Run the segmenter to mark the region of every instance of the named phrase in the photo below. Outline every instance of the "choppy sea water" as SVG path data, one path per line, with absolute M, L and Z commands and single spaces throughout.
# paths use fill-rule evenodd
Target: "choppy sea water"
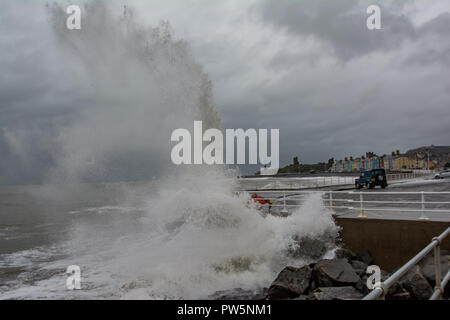
M 264 216 L 246 198 L 229 192 L 228 178 L 222 182 L 214 178 L 215 183 L 206 187 L 187 182 L 184 175 L 182 185 L 172 181 L 162 186 L 157 183 L 120 183 L 0 187 L 0 299 L 156 299 L 207 298 L 216 291 L 237 288 L 259 290 L 268 285 L 276 274 L 287 264 L 302 265 L 318 258 L 317 253 L 303 253 L 294 239 L 302 238 L 319 239 L 323 246 L 320 255 L 332 255 L 337 229 L 328 210 L 323 208 L 320 196 L 309 199 L 298 211 L 288 218 Z M 71 291 L 66 288 L 66 268 L 70 265 L 80 265 L 82 289 Z
M 139 201 L 134 202 L 124 190 L 132 188 L 137 192 L 141 186 L 137 184 L 109 183 L 107 184 L 84 184 L 68 186 L 59 185 L 33 186 L 6 186 L 0 187 L 0 297 L 7 298 L 11 291 L 25 286 L 38 287 L 40 281 L 64 275 L 66 266 L 57 262 L 68 258 L 77 252 L 82 252 L 84 248 L 70 248 L 70 242 L 76 232 L 82 229 L 93 234 L 104 232 L 112 237 L 114 232 L 111 223 L 120 223 L 125 231 L 133 225 L 142 214 L 139 207 Z M 25 292 L 10 296 L 16 298 L 26 297 L 29 293 Z M 136 206 L 127 207 L 124 203 L 125 198 Z M 151 185 L 146 184 L 146 189 Z

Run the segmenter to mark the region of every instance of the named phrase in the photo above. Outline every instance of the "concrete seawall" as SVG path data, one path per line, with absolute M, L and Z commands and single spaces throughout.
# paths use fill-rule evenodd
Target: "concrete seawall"
M 345 247 L 357 253 L 367 249 L 369 250 L 377 265 L 383 269 L 390 272 L 394 271 L 413 257 L 421 250 L 432 241 L 432 238 L 441 234 L 444 230 L 450 226 L 450 222 L 429 221 L 370 219 L 348 218 L 342 218 L 336 217 L 335 219 L 338 225 L 342 227 L 341 236 L 344 246 Z M 446 238 L 441 245 L 441 249 L 450 250 L 450 238 Z

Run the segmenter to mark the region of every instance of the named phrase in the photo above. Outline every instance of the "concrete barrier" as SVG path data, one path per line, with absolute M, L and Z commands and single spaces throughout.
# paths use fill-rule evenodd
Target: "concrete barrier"
M 407 262 L 426 246 L 430 243 L 433 237 L 440 235 L 444 230 L 450 226 L 450 222 L 428 221 L 371 219 L 343 218 L 336 217 L 335 219 L 338 225 L 342 228 L 341 235 L 344 247 L 349 249 L 357 253 L 365 250 L 369 250 L 376 264 L 385 270 L 390 272 L 395 270 Z M 450 250 L 450 238 L 447 238 L 441 245 L 441 249 Z

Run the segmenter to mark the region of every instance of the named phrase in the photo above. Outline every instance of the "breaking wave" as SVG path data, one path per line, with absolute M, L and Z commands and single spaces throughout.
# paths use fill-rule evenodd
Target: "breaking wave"
M 65 289 L 65 273 L 51 273 L 50 277 L 3 293 L 3 298 L 151 298 L 155 299 L 178 298 L 206 298 L 216 291 L 237 288 L 257 290 L 269 285 L 279 271 L 287 265 L 302 265 L 332 254 L 338 230 L 329 211 L 323 205 L 319 194 L 309 196 L 300 208 L 287 217 L 265 216 L 250 203 L 248 194 L 236 194 L 237 181 L 225 167 L 190 166 L 171 171 L 161 169 L 170 159 L 170 132 L 175 128 L 191 126 L 193 120 L 203 120 L 204 127 L 220 127 L 220 119 L 212 103 L 210 83 L 206 75 L 190 55 L 187 44 L 174 38 L 167 23 L 155 28 L 144 28 L 136 22 L 129 8 L 119 18 L 115 18 L 103 1 L 93 1 L 83 9 L 90 13 L 80 33 L 72 33 L 60 27 L 66 16 L 62 7 L 53 4 L 49 10 L 59 48 L 73 69 L 74 77 L 78 78 L 80 94 L 91 102 L 89 107 L 84 109 L 77 120 L 60 130 L 58 160 L 52 176 L 66 175 L 82 179 L 87 176 L 106 174 L 114 168 L 109 159 L 120 159 L 124 155 L 146 155 L 151 166 L 164 173 L 151 183 L 138 208 L 126 203 L 119 205 L 104 203 L 99 206 L 69 212 L 71 216 L 85 216 L 93 213 L 101 222 L 86 222 L 75 225 L 70 231 L 70 239 L 62 244 L 60 249 L 66 256 L 40 267 L 50 270 L 63 270 L 74 263 L 82 269 L 82 290 L 70 292 Z M 137 197 L 130 188 L 130 198 Z

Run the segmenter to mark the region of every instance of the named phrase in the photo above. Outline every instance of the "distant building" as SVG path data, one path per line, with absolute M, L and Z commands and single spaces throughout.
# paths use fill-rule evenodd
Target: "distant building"
M 371 164 L 371 169 L 374 169 L 379 167 L 378 159 L 377 157 L 375 158 L 371 158 L 372 166 Z
M 348 160 L 347 162 L 346 160 L 345 168 L 345 172 L 351 172 L 352 170 L 352 161 Z
M 430 146 L 423 146 L 415 149 L 409 150 L 406 153 L 412 160 L 411 166 L 414 166 L 415 169 L 433 169 L 443 167 L 449 162 L 450 158 L 450 146 L 436 146 L 432 145 Z
M 394 170 L 400 171 L 405 169 L 409 169 L 410 162 L 408 156 L 400 154 L 394 158 Z
M 385 169 L 392 170 L 394 169 L 394 157 L 392 155 L 388 155 L 386 156 L 385 165 Z M 387 161 L 387 166 L 386 164 Z
M 403 170 L 432 169 L 443 167 L 448 163 L 450 163 L 450 146 L 434 146 L 432 145 L 409 150 L 404 154 L 400 154 L 399 152 L 381 156 L 364 157 L 353 159 L 353 158 L 342 160 L 335 160 L 331 167 L 332 172 L 355 172 L 379 168 L 383 168 L 387 170 L 391 170 L 399 171 Z
M 370 159 L 366 158 L 365 158 L 364 162 L 365 164 L 364 168 L 366 169 L 364 170 L 368 170 L 371 169 L 371 164 L 370 166 L 371 162 Z
M 360 171 L 360 165 L 361 159 L 359 158 L 357 158 L 352 161 L 352 166 L 351 171 L 356 172 Z

